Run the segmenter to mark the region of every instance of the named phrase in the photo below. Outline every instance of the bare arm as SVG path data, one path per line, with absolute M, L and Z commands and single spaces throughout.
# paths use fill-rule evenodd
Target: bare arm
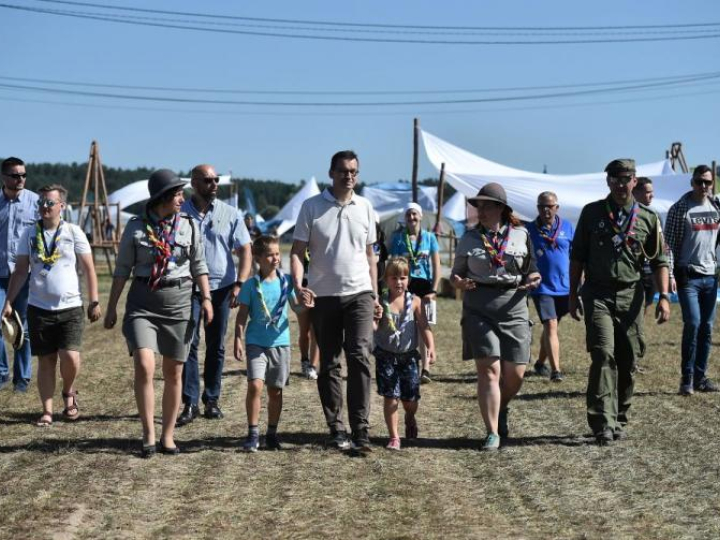
M 441 278 L 441 270 L 440 253 L 436 252 L 432 254 L 431 261 L 432 266 L 433 286 L 433 290 L 437 292 L 439 289 Z
M 117 304 L 124 288 L 127 278 L 125 277 L 114 277 L 111 287 L 104 323 L 105 328 L 110 329 L 114 327 L 117 321 L 117 314 L 116 312 Z
M 91 305 L 99 301 L 98 287 L 98 282 L 93 260 L 91 253 L 84 253 L 79 255 L 79 260 L 84 272 L 86 276 L 89 301 Z M 88 308 L 88 319 L 92 322 L 99 320 L 102 314 L 99 304 L 95 304 L 94 306 Z
M 229 300 L 231 309 L 239 307 L 238 295 L 240 291 L 240 287 L 237 282 L 244 283 L 250 277 L 252 258 L 251 247 L 251 243 L 247 243 L 234 251 L 238 258 L 237 280 L 233 287 L 232 293 Z
M 366 254 L 368 262 L 372 289 L 376 296 L 377 294 L 377 263 L 372 243 L 366 246 Z
M 299 294 L 299 300 L 302 305 L 307 308 L 314 308 L 314 303 L 315 293 L 311 290 L 302 286 L 304 275 L 304 270 L 303 261 L 307 247 L 307 242 L 295 240 L 291 250 L 291 275 L 295 291 Z
M 237 360 L 241 362 L 245 359 L 245 350 L 244 346 L 245 332 L 249 310 L 249 306 L 245 304 L 240 304 L 236 319 L 236 325 L 234 341 L 234 355 Z
M 656 288 L 661 295 L 668 293 L 668 277 L 669 273 L 667 267 L 658 267 L 653 271 L 653 276 Z M 661 297 L 658 302 L 656 309 L 656 320 L 658 324 L 662 324 L 668 321 L 670 317 L 670 305 L 667 297 Z
M 205 325 L 209 324 L 212 322 L 214 315 L 211 296 L 209 286 L 208 274 L 202 274 L 195 277 L 195 282 L 200 290 L 201 298 L 201 306 L 205 319 Z
M 583 264 L 580 262 L 572 259 L 570 260 L 569 279 L 570 283 L 569 298 L 569 310 L 572 317 L 576 320 L 581 320 L 582 308 L 579 303 L 578 298 L 578 290 L 581 282 L 583 271 Z
M 420 334 L 426 348 L 428 361 L 432 364 L 435 362 L 435 356 L 434 337 L 426 318 L 425 310 L 422 307 L 422 303 L 419 298 L 416 297 L 413 301 L 414 316 L 417 323 Z
M 28 278 L 29 262 L 29 256 L 25 255 L 19 255 L 16 260 L 14 272 L 11 275 L 9 280 L 5 303 L 2 309 L 2 316 L 5 317 L 9 316 L 12 312 L 12 304 L 16 298 L 18 293 L 25 283 Z

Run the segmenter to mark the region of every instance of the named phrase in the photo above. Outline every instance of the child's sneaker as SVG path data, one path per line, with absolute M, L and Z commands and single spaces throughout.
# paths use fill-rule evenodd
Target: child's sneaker
M 276 434 L 272 435 L 268 434 L 265 438 L 265 449 L 272 451 L 278 451 L 283 450 L 279 439 Z
M 318 375 L 316 370 L 311 364 L 308 369 L 307 376 L 308 380 L 316 380 L 318 379 Z
M 419 431 L 416 419 L 414 417 L 409 421 L 406 420 L 405 427 L 405 436 L 406 440 L 410 440 L 417 439 Z
M 243 444 L 243 451 L 252 453 L 257 451 L 259 447 L 259 436 L 255 435 L 248 435 L 245 440 Z
M 390 438 L 389 442 L 386 447 L 389 450 L 395 451 L 399 451 L 401 448 L 401 444 L 400 439 L 401 438 L 398 437 L 394 438 Z
M 422 369 L 421 376 L 421 384 L 427 384 L 432 382 L 432 380 L 430 372 L 426 369 Z
M 490 434 L 487 435 L 486 439 L 485 439 L 481 448 L 484 451 L 495 451 L 499 450 L 500 446 L 500 437 L 496 434 Z

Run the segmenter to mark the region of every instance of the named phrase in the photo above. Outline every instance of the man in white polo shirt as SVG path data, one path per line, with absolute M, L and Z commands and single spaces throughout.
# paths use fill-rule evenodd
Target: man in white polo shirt
M 342 418 L 343 401 L 340 356 L 344 350 L 347 364 L 347 400 L 353 447 L 360 452 L 369 452 L 368 423 L 370 404 L 371 373 L 369 358 L 372 346 L 373 318 L 382 309 L 377 301 L 377 271 L 373 249 L 376 233 L 373 209 L 370 202 L 354 193 L 359 171 L 358 157 L 352 150 L 337 152 L 331 160 L 329 175 L 333 186 L 304 202 L 296 224 L 291 259 L 292 278 L 301 303 L 312 310 L 311 316 L 320 352 L 320 372 L 318 376 L 318 389 L 327 423 L 331 431 L 332 445 L 344 451 L 350 447 Z M 306 247 L 310 252 L 309 282 L 306 288 L 302 286 L 304 274 L 303 261 Z

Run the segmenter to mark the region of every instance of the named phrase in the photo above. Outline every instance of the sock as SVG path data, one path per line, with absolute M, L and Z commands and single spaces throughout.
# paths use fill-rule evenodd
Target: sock
M 248 436 L 251 437 L 255 437 L 255 438 L 259 437 L 259 429 L 258 425 L 249 425 L 248 428 Z
M 271 436 L 275 436 L 277 433 L 277 425 L 268 425 L 266 435 Z

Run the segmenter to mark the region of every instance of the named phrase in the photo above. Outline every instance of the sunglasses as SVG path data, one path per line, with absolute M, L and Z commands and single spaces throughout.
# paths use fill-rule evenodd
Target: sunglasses
M 217 177 L 209 177 L 203 178 L 203 181 L 207 184 L 213 184 L 211 183 L 219 184 L 220 180 L 220 177 L 216 176 Z
M 26 173 L 19 173 L 7 174 L 3 173 L 3 175 L 12 178 L 16 180 L 26 179 L 27 175 Z
M 693 181 L 699 186 L 701 185 L 704 187 L 711 187 L 714 185 L 714 181 L 710 180 L 707 180 L 697 179 Z
M 56 204 L 60 204 L 59 201 L 55 201 L 47 199 L 40 199 L 38 202 L 38 207 L 43 208 L 53 208 Z
M 625 185 L 629 183 L 633 180 L 633 176 L 628 176 L 614 177 L 610 176 L 612 177 L 608 177 L 609 181 L 613 184 L 621 184 Z

